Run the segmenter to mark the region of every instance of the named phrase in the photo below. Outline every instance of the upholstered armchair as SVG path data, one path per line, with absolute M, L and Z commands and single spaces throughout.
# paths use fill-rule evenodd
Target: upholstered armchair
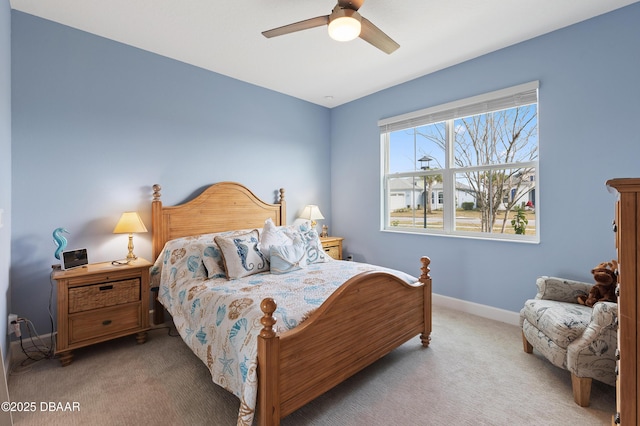
M 574 401 L 585 408 L 589 403 L 592 379 L 615 386 L 615 356 L 617 341 L 617 304 L 609 302 L 598 302 L 591 308 L 577 303 L 577 295 L 587 295 L 592 284 L 564 279 L 543 276 L 536 280 L 538 291 L 534 299 L 527 300 L 520 314 L 524 351 L 531 354 L 534 348 L 554 365 L 569 371 L 571 375 Z

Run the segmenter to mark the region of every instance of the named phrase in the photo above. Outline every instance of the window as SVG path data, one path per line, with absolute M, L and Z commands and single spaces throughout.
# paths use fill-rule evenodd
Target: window
M 389 231 L 436 234 L 523 241 L 539 241 L 539 223 L 537 209 L 539 196 L 538 137 L 538 81 L 386 119 L 379 121 L 383 153 L 383 229 Z

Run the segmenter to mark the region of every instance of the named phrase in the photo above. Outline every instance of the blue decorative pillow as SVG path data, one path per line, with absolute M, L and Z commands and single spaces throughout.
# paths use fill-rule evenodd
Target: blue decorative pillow
M 227 276 L 224 269 L 224 261 L 221 252 L 219 248 L 214 242 L 210 244 L 205 246 L 203 250 L 203 263 L 206 267 L 207 273 L 208 278 L 222 278 Z
M 243 230 L 226 231 L 208 234 L 203 234 L 192 238 L 203 245 L 203 249 L 202 253 L 203 263 L 207 271 L 208 278 L 222 278 L 226 277 L 224 262 L 219 246 L 215 243 L 215 236 L 226 236 L 245 234 L 251 231 L 251 229 L 245 229 Z
M 269 265 L 265 257 L 259 250 L 259 233 L 257 229 L 244 234 L 225 236 L 217 236 L 214 238 L 215 242 L 220 248 L 224 262 L 227 279 L 235 279 L 251 275 L 269 270 Z
M 323 249 L 319 236 L 315 228 L 311 226 L 309 221 L 306 221 L 298 225 L 289 226 L 284 228 L 284 232 L 293 240 L 297 238 L 301 240 L 304 245 L 307 259 L 306 260 L 307 264 L 328 262 L 332 259 Z
M 301 240 L 296 239 L 293 244 L 277 246 L 272 245 L 270 248 L 270 270 L 272 274 L 282 274 L 298 270 L 307 267 L 307 254 L 304 245 Z

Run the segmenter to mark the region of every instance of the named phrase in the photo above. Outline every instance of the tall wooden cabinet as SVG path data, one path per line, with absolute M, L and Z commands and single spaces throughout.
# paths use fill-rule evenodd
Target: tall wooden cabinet
M 640 324 L 638 313 L 640 309 L 640 270 L 638 266 L 640 262 L 640 178 L 609 179 L 606 184 L 610 191 L 618 194 L 615 212 L 614 228 L 619 267 L 618 286 L 617 290 L 618 298 L 618 317 L 619 321 L 618 336 L 618 355 L 617 368 L 618 374 L 616 386 L 616 413 L 612 423 L 628 426 L 636 426 L 640 421 L 640 407 L 638 403 L 640 380 L 640 343 L 638 339 Z

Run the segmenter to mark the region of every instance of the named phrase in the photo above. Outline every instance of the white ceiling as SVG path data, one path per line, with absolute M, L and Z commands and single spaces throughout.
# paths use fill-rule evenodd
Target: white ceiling
M 359 12 L 400 44 L 400 48 L 389 56 L 360 39 L 349 42 L 337 42 L 329 39 L 325 26 L 270 39 L 262 37 L 261 31 L 330 13 L 336 0 L 260 0 L 248 1 L 194 0 L 10 0 L 11 8 L 59 23 L 327 107 L 333 107 L 415 78 L 636 2 L 634 0 L 366 0 Z

